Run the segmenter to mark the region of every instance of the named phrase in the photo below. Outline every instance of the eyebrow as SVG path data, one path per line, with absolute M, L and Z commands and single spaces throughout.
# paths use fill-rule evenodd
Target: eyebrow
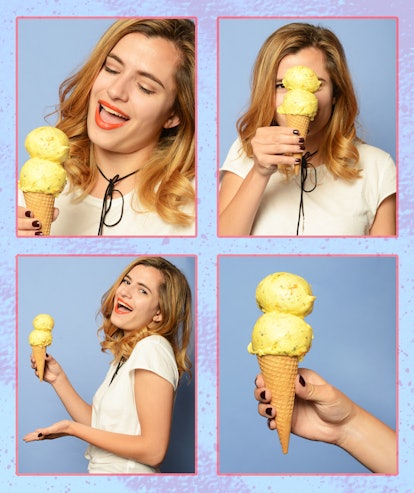
M 136 284 L 140 287 L 142 287 L 146 289 L 151 293 L 152 293 L 152 291 L 147 285 L 143 283 L 138 281 Z M 132 282 L 133 280 L 127 273 L 124 277 L 124 279 L 126 278 L 130 281 Z
M 165 89 L 165 87 L 161 80 L 159 79 L 153 74 L 149 72 L 143 71 L 138 70 L 137 73 L 141 76 L 148 78 L 158 84 L 164 89 Z M 107 58 L 112 58 L 123 66 L 125 66 L 125 65 L 121 58 L 116 55 L 117 54 L 110 53 Z

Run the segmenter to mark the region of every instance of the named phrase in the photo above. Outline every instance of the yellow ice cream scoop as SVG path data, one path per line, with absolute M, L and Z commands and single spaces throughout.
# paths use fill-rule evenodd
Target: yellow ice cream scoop
M 32 323 L 34 328 L 29 335 L 29 343 L 32 348 L 32 353 L 36 363 L 36 366 L 40 381 L 43 381 L 46 352 L 46 347 L 52 344 L 52 334 L 51 332 L 54 327 L 54 321 L 53 317 L 47 314 L 39 314 L 33 319 Z
M 313 332 L 312 327 L 301 318 L 297 316 L 285 313 L 275 312 L 270 312 L 262 315 L 256 322 L 253 329 L 251 342 L 248 346 L 248 352 L 259 356 L 270 355 L 297 357 L 300 362 L 310 349 L 313 337 Z
M 50 195 L 57 197 L 63 190 L 66 183 L 66 172 L 60 163 L 42 158 L 29 158 L 20 170 L 19 188 L 24 192 L 40 193 Z
M 30 156 L 53 161 L 60 163 L 65 161 L 69 156 L 69 140 L 64 132 L 57 128 L 49 126 L 42 126 L 34 129 L 28 134 L 25 140 L 25 147 Z
M 66 172 L 61 163 L 68 159 L 69 155 L 70 142 L 65 133 L 54 127 L 37 127 L 26 136 L 25 146 L 30 155 L 30 159 L 28 159 L 21 169 L 18 186 L 22 190 L 27 208 L 33 212 L 35 218 L 40 220 L 42 233 L 46 236 L 50 234 L 51 226 L 54 215 L 54 205 L 55 199 L 64 189 L 66 182 Z
M 277 108 L 277 112 L 281 114 L 292 115 L 299 115 L 308 117 L 312 121 L 317 114 L 318 106 L 318 101 L 315 95 L 311 92 L 300 89 L 291 89 L 285 95 L 282 104 Z
M 260 309 L 264 312 L 277 311 L 299 316 L 304 317 L 312 312 L 314 302 L 316 298 L 312 293 L 312 289 L 309 283 L 303 278 L 295 274 L 284 272 L 277 272 L 269 275 L 260 281 L 256 289 L 256 301 Z
M 321 84 L 315 72 L 310 68 L 306 66 L 295 66 L 290 68 L 286 71 L 284 76 L 282 80 L 283 85 L 287 90 L 300 89 L 313 93 L 317 91 Z

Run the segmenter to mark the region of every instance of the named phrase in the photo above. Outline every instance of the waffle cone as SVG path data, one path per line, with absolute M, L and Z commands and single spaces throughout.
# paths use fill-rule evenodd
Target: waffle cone
M 47 236 L 50 234 L 50 230 L 53 217 L 54 205 L 55 198 L 52 194 L 48 194 L 33 192 L 24 192 L 24 196 L 26 207 L 32 211 L 34 215 L 34 217 L 40 221 L 42 226 L 41 230 L 43 235 Z
M 271 404 L 276 410 L 276 422 L 277 430 L 283 453 L 288 453 L 288 449 L 291 429 L 292 416 L 295 397 L 295 380 L 297 375 L 298 363 L 298 358 L 294 357 L 273 355 L 265 355 L 263 356 L 258 356 L 258 362 L 264 379 L 265 385 L 271 392 L 272 396 Z
M 36 363 L 38 375 L 40 381 L 43 381 L 44 372 L 45 364 L 46 351 L 46 347 L 32 345 L 32 353 L 34 357 Z
M 291 127 L 299 131 L 300 136 L 306 139 L 309 127 L 310 119 L 308 116 L 287 114 L 286 116 L 287 126 Z M 295 175 L 299 174 L 300 165 L 295 165 L 294 169 Z M 302 155 L 301 153 L 297 153 L 292 155 L 295 157 L 301 159 Z

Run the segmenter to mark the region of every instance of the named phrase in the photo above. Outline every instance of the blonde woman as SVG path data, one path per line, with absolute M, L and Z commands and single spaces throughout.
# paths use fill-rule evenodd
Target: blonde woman
M 76 236 L 102 235 L 119 236 L 186 236 L 194 234 L 195 172 L 194 149 L 194 100 L 195 29 L 193 21 L 186 19 L 124 19 L 114 23 L 103 36 L 82 68 L 61 85 L 57 127 L 66 133 L 71 142 L 70 157 L 64 165 L 68 175 L 68 187 L 56 201 L 55 221 L 52 226 L 52 235 Z M 19 235 L 42 235 L 40 221 L 20 202 L 18 217 Z
M 137 259 L 126 268 L 102 299 L 101 313 L 103 320 L 100 330 L 103 334 L 102 351 L 111 351 L 114 357 L 105 379 L 95 394 L 92 405 L 83 400 L 72 386 L 61 366 L 52 356 L 47 355 L 44 380 L 52 385 L 73 421 L 65 420 L 44 428 L 40 428 L 24 437 L 25 442 L 59 438 L 68 435 L 79 438 L 89 443 L 85 456 L 89 461 L 89 473 L 156 473 L 166 453 L 169 441 L 175 392 L 181 377 L 186 373 L 191 374 L 191 365 L 187 350 L 190 338 L 192 321 L 191 310 L 191 293 L 187 280 L 180 270 L 168 261 L 160 257 L 143 257 Z M 32 357 L 32 366 L 37 374 L 35 362 Z
M 239 137 L 231 148 L 221 170 L 221 186 L 219 198 L 219 231 L 221 236 L 293 236 L 298 235 L 319 236 L 360 236 L 364 235 L 387 236 L 396 234 L 396 175 L 394 162 L 386 152 L 362 142 L 356 133 L 357 102 L 343 48 L 335 33 L 325 28 L 305 23 L 291 23 L 275 31 L 264 43 L 257 57 L 253 72 L 250 106 L 237 123 Z M 315 71 L 321 83 L 316 95 L 318 100 L 318 112 L 305 139 L 299 135 L 298 130 L 287 126 L 285 116 L 276 111 L 282 102 L 286 91 L 281 81 L 289 68 L 296 65 L 306 65 Z M 298 176 L 288 171 L 296 164 L 302 165 Z M 294 158 L 293 153 L 301 153 L 303 158 Z

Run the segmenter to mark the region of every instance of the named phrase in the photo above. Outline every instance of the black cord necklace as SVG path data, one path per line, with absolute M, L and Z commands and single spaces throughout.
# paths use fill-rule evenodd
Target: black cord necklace
M 301 167 L 301 178 L 300 189 L 301 187 L 299 210 L 298 219 L 296 233 L 297 237 L 299 235 L 299 231 L 301 220 L 302 218 L 302 231 L 304 228 L 304 223 L 305 219 L 303 197 L 304 199 L 304 192 L 309 193 L 316 189 L 317 183 L 317 172 L 315 166 L 309 161 L 318 151 L 312 152 L 314 153 L 307 152 L 302 156 Z M 308 175 L 308 166 L 312 167 L 314 174 L 314 186 L 310 189 L 305 189 L 305 185 Z
M 123 357 L 122 356 L 113 375 L 110 381 L 109 385 L 111 385 L 114 379 L 118 373 L 120 369 L 126 361 L 127 360 Z
M 114 188 L 116 184 L 129 177 L 137 173 L 140 170 L 138 169 L 120 178 L 118 173 L 113 178 L 109 179 L 106 177 L 97 164 L 98 170 L 102 176 L 108 183 L 103 199 L 102 209 L 101 214 L 100 222 L 98 232 L 98 236 L 102 235 L 104 226 L 109 227 L 113 227 L 120 223 L 121 219 L 122 221 L 124 206 L 124 197 L 120 190 Z M 106 218 L 111 208 L 112 204 L 113 196 L 114 192 L 118 193 L 122 199 L 121 212 L 119 219 L 115 222 L 111 224 L 106 223 Z

